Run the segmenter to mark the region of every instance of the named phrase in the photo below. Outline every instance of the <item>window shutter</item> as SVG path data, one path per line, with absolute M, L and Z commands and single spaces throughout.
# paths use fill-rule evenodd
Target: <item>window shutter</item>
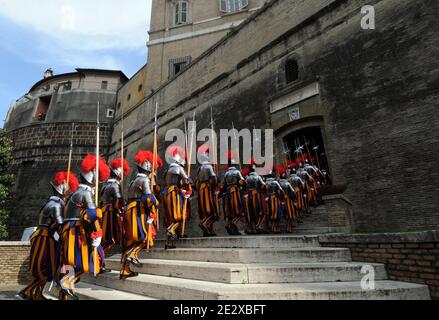
M 219 0 L 220 10 L 222 12 L 228 12 L 227 9 L 227 0 Z

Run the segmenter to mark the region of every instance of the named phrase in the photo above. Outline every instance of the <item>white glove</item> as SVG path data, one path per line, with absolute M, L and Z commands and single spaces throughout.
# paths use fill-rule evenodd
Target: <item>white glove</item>
M 95 248 L 99 247 L 101 243 L 102 239 L 102 237 L 97 237 L 99 238 L 92 239 L 92 246 Z
M 147 224 L 152 224 L 154 221 L 154 219 L 148 219 L 147 222 Z
M 245 193 L 244 198 L 248 199 L 246 198 L 249 198 L 249 196 L 250 195 L 246 194 Z

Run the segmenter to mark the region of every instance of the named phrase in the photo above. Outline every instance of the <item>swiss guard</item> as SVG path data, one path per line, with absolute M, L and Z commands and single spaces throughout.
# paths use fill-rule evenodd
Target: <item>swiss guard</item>
M 246 183 L 242 173 L 235 167 L 236 163 L 234 152 L 230 151 L 226 154 L 230 165 L 224 174 L 221 193 L 223 196 L 223 202 L 224 214 L 227 222 L 226 225 L 226 230 L 229 235 L 241 235 L 237 225 L 244 215 L 243 214 L 245 207 L 242 196 L 242 189 Z
M 282 196 L 283 198 L 284 191 L 275 177 L 274 169 L 269 172 L 266 180 L 267 190 L 267 194 L 268 216 L 271 223 L 271 233 L 277 234 L 281 232 L 279 226 L 279 220 L 282 214 L 282 209 L 281 202 Z
M 167 149 L 168 156 L 173 162 L 169 166 L 164 175 L 166 183 L 166 187 L 163 192 L 163 204 L 167 225 L 167 229 L 165 249 L 176 249 L 175 240 L 180 237 L 184 237 L 181 230 L 183 225 L 183 222 L 188 220 L 189 216 L 190 206 L 189 201 L 192 195 L 192 190 L 191 181 L 187 175 L 184 167 L 186 163 L 186 153 L 180 146 L 173 146 Z
M 58 172 L 55 176 L 54 180 L 51 184 L 53 194 L 43 206 L 40 211 L 39 218 L 39 225 L 37 229 L 31 237 L 30 270 L 34 281 L 19 293 L 18 297 L 25 300 L 46 300 L 43 295 L 44 288 L 47 282 L 58 281 L 57 274 L 59 267 L 59 244 L 54 237 L 55 233 L 60 234 L 60 229 L 63 223 L 63 217 L 65 205 L 65 197 L 68 191 L 73 192 L 77 190 L 79 182 L 76 176 L 72 173 L 62 172 Z
M 197 187 L 198 195 L 197 199 L 198 211 L 200 218 L 200 222 L 199 226 L 203 232 L 203 237 L 209 237 L 216 236 L 213 227 L 214 222 L 218 221 L 219 217 L 218 194 L 219 193 L 217 176 L 210 161 L 209 150 L 208 146 L 204 145 L 198 149 L 198 154 L 202 161 L 201 165 L 198 170 L 197 177 Z
M 262 178 L 256 171 L 256 164 L 251 160 L 249 171 L 249 173 L 246 177 L 247 191 L 246 204 L 248 209 L 249 221 L 247 229 L 247 234 L 258 233 L 263 233 L 264 228 L 264 224 L 266 217 L 266 213 L 264 200 L 264 196 L 266 185 Z
M 296 193 L 292 186 L 288 180 L 287 175 L 287 168 L 283 165 L 278 166 L 278 170 L 280 177 L 279 183 L 281 187 L 284 191 L 281 195 L 281 199 L 282 203 L 284 216 L 286 221 L 286 233 L 293 233 L 294 221 L 298 220 L 296 209 L 294 203 L 296 199 Z
M 110 178 L 103 186 L 101 190 L 101 198 L 103 203 L 102 210 L 103 219 L 102 220 L 102 229 L 103 231 L 102 246 L 105 252 L 111 249 L 113 246 L 121 244 L 122 238 L 122 223 L 124 214 L 123 209 L 126 204 L 122 192 L 121 182 L 124 176 L 128 175 L 131 169 L 128 163 L 125 159 L 119 158 L 110 162 Z
M 122 259 L 123 263 L 119 279 L 124 280 L 128 278 L 138 276 L 138 273 L 130 270 L 130 264 L 140 268 L 141 264 L 138 255 L 142 249 L 148 247 L 148 242 L 152 247 L 156 232 L 154 222 L 157 216 L 157 208 L 159 204 L 151 189 L 150 175 L 153 169 L 154 156 L 151 151 L 140 150 L 135 157 L 138 173 L 134 180 L 130 183 L 128 191 L 128 205 L 124 220 L 124 245 Z
M 97 179 L 102 182 L 106 181 L 110 175 L 110 170 L 105 161 L 101 157 L 99 160 L 99 169 L 96 173 L 96 155 L 87 155 L 82 162 L 80 173 L 80 184 L 78 188 L 70 197 L 66 205 L 64 221 L 61 238 L 61 263 L 68 277 L 74 270 L 74 276 L 68 278 L 62 285 L 63 289 L 60 292 L 60 300 L 65 300 L 69 298 L 78 299 L 75 292 L 75 284 L 79 281 L 82 274 L 87 273 L 91 273 L 95 275 L 101 273 L 104 262 L 104 252 L 101 245 L 102 237 L 102 231 L 101 224 L 102 214 L 101 210 L 96 207 L 94 187 Z M 74 268 L 71 272 L 66 268 Z
M 295 202 L 295 207 L 297 211 L 298 218 L 297 222 L 299 223 L 303 223 L 303 213 L 306 208 L 305 205 L 305 200 L 303 192 L 304 188 L 305 190 L 305 185 L 304 181 L 297 175 L 296 167 L 297 169 L 297 163 L 290 161 L 289 160 L 288 165 L 288 169 L 290 173 L 289 181 L 295 192 L 296 197 Z

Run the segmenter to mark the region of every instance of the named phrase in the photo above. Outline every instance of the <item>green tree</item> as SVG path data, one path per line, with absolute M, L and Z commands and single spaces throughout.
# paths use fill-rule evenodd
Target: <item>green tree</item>
M 8 211 L 9 191 L 12 184 L 14 180 L 14 176 L 10 173 L 10 169 L 12 160 L 12 143 L 9 138 L 5 134 L 5 130 L 0 128 L 0 240 L 6 240 L 8 236 L 7 225 L 8 218 L 9 216 Z

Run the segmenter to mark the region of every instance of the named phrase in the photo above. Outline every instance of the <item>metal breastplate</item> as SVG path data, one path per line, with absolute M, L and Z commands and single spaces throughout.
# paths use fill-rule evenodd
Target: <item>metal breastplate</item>
M 46 226 L 48 227 L 55 223 L 59 225 L 63 224 L 63 217 L 62 217 L 65 205 L 63 200 L 57 197 L 51 197 L 48 201 L 43 207 L 40 212 L 39 219 L 39 226 Z
M 298 176 L 294 174 L 295 175 L 291 175 L 290 182 L 293 187 L 295 187 L 300 188 L 301 186 L 301 180 Z
M 268 178 L 266 182 L 268 194 L 270 195 L 277 194 L 275 193 L 279 190 L 279 186 L 277 182 L 274 178 Z
M 288 195 L 292 196 L 294 193 L 292 189 L 292 187 L 289 181 L 285 179 L 281 179 L 279 182 L 279 183 L 281 187 Z
M 263 184 L 262 183 L 260 176 L 256 175 L 258 174 L 251 173 L 246 179 L 247 185 L 248 185 L 248 189 L 252 189 L 259 190 L 261 189 Z
M 65 221 L 79 220 L 81 217 L 81 211 L 84 209 L 95 209 L 96 207 L 93 199 L 93 195 L 91 189 L 87 189 L 79 187 L 77 191 L 72 194 L 67 203 L 65 213 Z
M 198 177 L 197 177 L 200 182 L 205 182 L 210 180 L 211 178 L 216 176 L 212 166 L 210 163 L 203 163 L 198 172 Z
M 187 178 L 187 176 L 184 170 L 180 165 L 176 164 L 171 164 L 173 165 L 170 165 L 165 175 L 165 179 L 167 187 L 168 186 L 180 186 L 180 184 L 181 180 Z
M 147 194 L 151 194 L 150 185 L 150 179 L 145 175 L 138 175 L 131 183 L 128 190 L 128 197 L 130 200 L 143 198 L 143 196 Z
M 225 174 L 224 180 L 226 184 L 226 185 L 230 186 L 231 185 L 237 185 L 242 178 L 240 177 L 242 177 L 239 171 L 240 170 L 238 170 L 234 168 L 230 168 Z
M 121 197 L 120 188 L 119 182 L 118 184 L 116 180 L 108 180 L 104 185 L 102 189 L 101 195 L 103 203 L 106 204 L 114 204 L 117 199 Z

